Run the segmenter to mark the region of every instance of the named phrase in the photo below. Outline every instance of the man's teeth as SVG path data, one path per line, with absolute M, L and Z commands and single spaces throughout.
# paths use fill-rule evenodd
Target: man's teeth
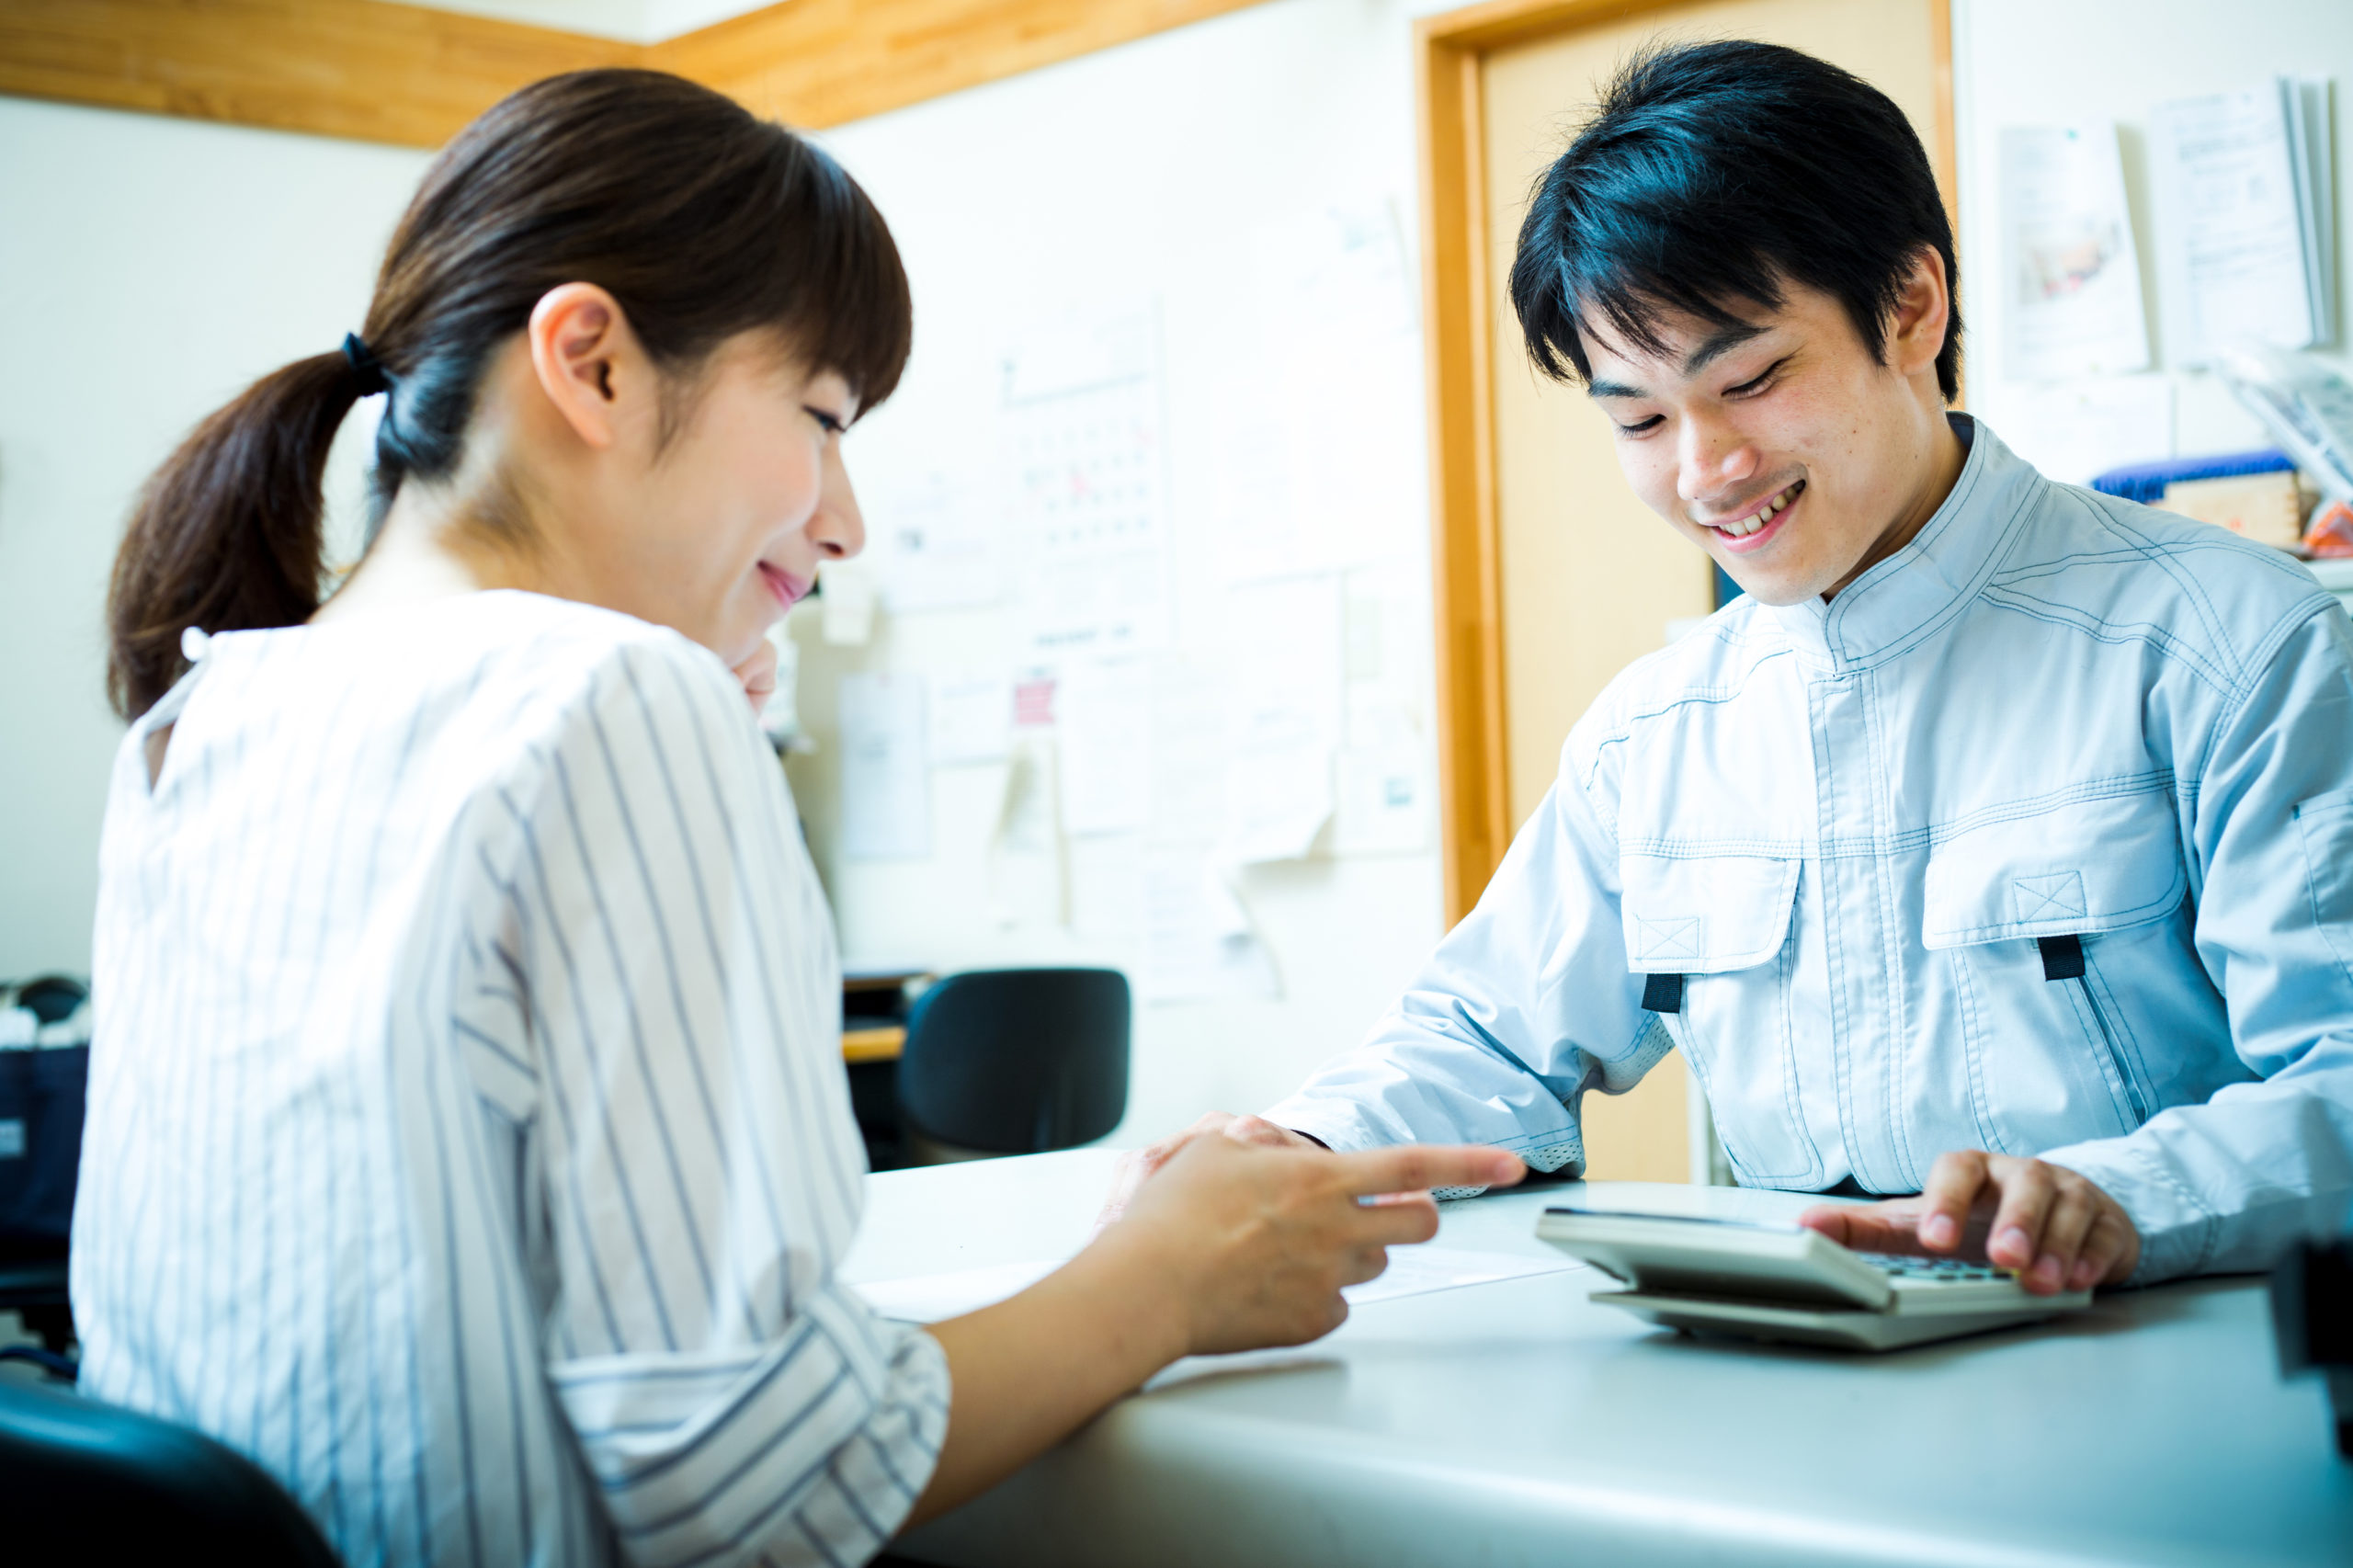
M 1757 531 L 1772 520 L 1774 517 L 1794 500 L 1799 486 L 1792 485 L 1775 496 L 1757 511 L 1742 519 L 1715 525 L 1720 530 L 1734 537 L 1744 537 Z

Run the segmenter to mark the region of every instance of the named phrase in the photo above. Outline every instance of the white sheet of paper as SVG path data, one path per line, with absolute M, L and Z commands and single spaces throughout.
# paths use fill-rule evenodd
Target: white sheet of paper
M 1066 859 L 1060 819 L 1057 752 L 1052 731 L 1041 727 L 1017 728 L 1006 772 L 1005 801 L 989 847 L 987 872 L 991 915 L 1000 926 L 1066 925 L 1069 915 Z
M 1448 1248 L 1427 1244 L 1390 1247 L 1388 1269 L 1376 1279 L 1345 1289 L 1342 1294 L 1353 1306 L 1516 1278 L 1564 1272 L 1586 1267 L 1563 1254 L 1553 1257 Z M 1062 1266 L 1063 1259 L 1033 1259 L 981 1267 L 854 1286 L 880 1315 L 904 1322 L 932 1323 L 974 1312 L 1019 1293 Z
M 2312 345 L 2316 326 L 2302 214 L 2309 196 L 2300 196 L 2283 84 L 2274 81 L 2259 88 L 2160 104 L 2150 114 L 2150 167 L 2158 201 L 2159 271 L 2168 358 L 2177 364 L 2199 365 L 2242 337 L 2289 348 Z
M 2051 479 L 2082 485 L 2101 472 L 2126 464 L 2159 460 L 2175 455 L 2174 384 L 2167 374 L 2149 374 L 2029 386 L 1997 383 L 1985 390 L 1987 418 L 2006 445 Z
M 930 697 L 930 761 L 940 767 L 1002 761 L 1008 754 L 1012 735 L 1014 703 L 1011 680 L 1002 676 L 947 676 L 935 680 Z
M 1239 584 L 1228 595 L 1225 637 L 1229 735 L 1226 767 L 1226 829 L 1217 855 L 1229 865 L 1304 858 L 1331 813 L 1333 799 L 1332 758 L 1342 731 L 1343 642 L 1340 580 L 1336 576 L 1323 575 Z
M 1120 653 L 1165 645 L 1170 631 L 1165 544 L 1166 442 L 1156 306 L 1146 304 L 1098 318 L 1072 318 L 1041 324 L 1024 335 L 1005 358 L 1001 412 L 1008 509 L 1023 554 L 1021 617 L 1029 646 L 1041 656 Z
M 1427 764 L 1419 746 L 1392 746 L 1378 748 L 1350 748 L 1338 753 L 1334 852 L 1339 855 L 1373 855 L 1419 852 L 1427 846 L 1431 791 Z
M 1205 847 L 1158 848 L 1145 852 L 1142 866 L 1142 961 L 1133 977 L 1138 993 L 1146 1003 L 1171 1003 L 1228 998 L 1271 998 L 1280 994 L 1279 978 L 1270 954 L 1251 927 L 1246 910 L 1223 881 Z
M 900 483 L 871 487 L 860 496 L 869 542 L 868 553 L 883 603 L 895 613 L 989 605 L 1000 598 L 1001 585 L 992 528 L 995 499 L 983 483 L 932 470 Z
M 1063 824 L 1073 837 L 1137 831 L 1145 827 L 1150 805 L 1150 720 L 1151 666 L 1140 658 L 1077 659 L 1063 665 L 1059 684 L 1057 722 L 1061 741 Z
M 925 678 L 920 674 L 852 673 L 842 676 L 837 701 L 842 756 L 842 850 L 846 858 L 860 860 L 925 858 L 931 855 L 928 774 L 926 758 Z
M 861 563 L 847 562 L 824 562 L 818 567 L 824 642 L 834 646 L 860 646 L 870 642 L 879 597 L 872 573 Z
M 2006 270 L 2004 371 L 2013 380 L 2038 381 L 2140 370 L 2151 362 L 2138 264 L 2115 129 L 2109 124 L 2008 128 L 2000 132 L 2002 264 Z
M 1222 682 L 1210 671 L 1171 658 L 1155 661 L 1151 682 L 1151 760 L 1149 835 L 1155 843 L 1205 846 L 1216 842 L 1225 829 L 1224 759 L 1227 750 L 1227 705 Z
M 1419 424 L 1415 285 L 1405 260 L 1393 206 L 1383 197 L 1310 210 L 1240 236 L 1181 272 L 1187 280 L 1170 312 L 1210 359 L 1261 368 L 1192 405 L 1189 448 L 1200 453 L 1213 574 L 1227 581 L 1341 569 L 1377 558 L 1419 526 L 1423 468 Z

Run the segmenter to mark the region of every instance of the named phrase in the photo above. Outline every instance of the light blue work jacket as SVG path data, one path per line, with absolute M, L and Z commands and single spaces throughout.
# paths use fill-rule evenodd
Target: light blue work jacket
M 1971 1148 L 2043 1157 L 2087 1175 L 2128 1210 L 2145 1238 L 2137 1280 L 2266 1266 L 2290 1239 L 2345 1221 L 2353 1168 L 2353 625 L 2296 562 L 2221 528 L 2044 479 L 1979 425 L 1953 416 L 1971 450 L 1955 489 L 1915 540 L 1831 600 L 1773 608 L 1744 597 L 1619 676 L 1571 733 L 1554 787 L 1519 834 L 1482 899 L 1364 1044 L 1336 1058 L 1267 1116 L 1344 1149 L 1416 1140 L 1510 1146 L 1541 1170 L 1582 1168 L 1579 1104 L 1586 1091 L 1624 1092 L 1671 1048 L 1684 1052 L 1744 1186 L 1917 1192 L 1940 1152 Z

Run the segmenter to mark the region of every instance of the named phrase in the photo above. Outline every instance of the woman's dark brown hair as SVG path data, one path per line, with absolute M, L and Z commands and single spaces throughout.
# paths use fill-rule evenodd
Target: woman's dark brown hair
M 390 387 L 376 442 L 370 532 L 405 480 L 433 483 L 454 472 L 485 367 L 550 290 L 574 280 L 598 284 L 620 301 L 638 339 L 665 372 L 687 378 L 724 341 L 748 330 L 769 330 L 805 364 L 840 373 L 866 410 L 893 390 L 911 345 L 911 307 L 905 277 L 886 224 L 860 187 L 824 152 L 710 90 L 660 73 L 608 69 L 553 77 L 517 91 L 474 120 L 436 160 L 392 236 L 360 335 Z M 322 476 L 335 429 L 369 384 L 369 372 L 336 350 L 297 361 L 261 380 L 199 426 L 146 486 L 117 559 L 109 596 L 109 699 L 126 719 L 146 711 L 184 672 L 182 634 L 299 625 L 317 611 L 324 585 Z

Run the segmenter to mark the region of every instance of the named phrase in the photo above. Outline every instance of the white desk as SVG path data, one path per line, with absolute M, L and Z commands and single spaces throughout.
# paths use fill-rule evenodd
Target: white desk
M 918 1560 L 969 1568 L 1191 1564 L 1969 1564 L 1978 1568 L 2088 1568 L 2089 1564 L 2353 1564 L 2353 1465 L 2336 1460 L 2320 1385 L 2279 1381 L 2259 1281 L 2203 1281 L 2109 1298 L 2078 1319 L 1872 1358 L 1677 1337 L 1584 1299 L 1603 1277 L 1581 1270 L 1372 1303 L 1328 1339 L 1297 1350 L 1182 1362 L 997 1491 L 913 1534 L 898 1550 Z M 1084 1240 L 1113 1156 L 1082 1152 L 877 1175 L 848 1279 L 876 1281 L 1058 1255 Z M 1537 1210 L 1573 1193 L 1590 1203 L 1609 1189 L 1553 1187 L 1447 1205 L 1440 1244 L 1482 1251 L 1542 1251 L 1530 1233 Z

